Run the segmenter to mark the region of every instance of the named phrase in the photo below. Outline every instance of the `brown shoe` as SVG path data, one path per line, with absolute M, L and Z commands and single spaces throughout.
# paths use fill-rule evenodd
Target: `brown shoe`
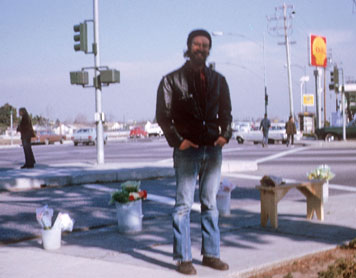
M 229 265 L 226 263 L 220 260 L 219 258 L 209 257 L 204 256 L 202 261 L 202 265 L 210 267 L 217 270 L 227 270 L 229 269 Z
M 190 275 L 195 275 L 197 273 L 196 270 L 192 264 L 191 260 L 186 262 L 179 262 L 177 267 L 177 271 L 183 274 Z

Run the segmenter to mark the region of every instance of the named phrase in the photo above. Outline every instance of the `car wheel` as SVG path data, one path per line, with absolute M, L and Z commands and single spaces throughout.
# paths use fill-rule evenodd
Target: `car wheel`
M 325 142 L 330 142 L 338 140 L 338 137 L 336 135 L 329 133 L 325 136 Z
M 78 142 L 74 142 L 74 146 L 78 146 Z
M 239 144 L 243 144 L 244 142 L 243 138 L 239 137 L 236 138 L 236 139 L 238 143 Z

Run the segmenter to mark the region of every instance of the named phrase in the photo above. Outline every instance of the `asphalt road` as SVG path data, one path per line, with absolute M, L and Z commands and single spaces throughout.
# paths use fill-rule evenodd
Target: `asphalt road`
M 291 179 L 302 180 L 306 179 L 306 173 L 320 165 L 325 164 L 329 165 L 336 176 L 331 182 L 342 185 L 352 186 L 356 186 L 356 149 L 351 147 L 320 148 L 311 146 L 305 146 L 297 145 L 293 148 L 289 148 L 281 144 L 271 145 L 267 148 L 262 148 L 262 145 L 246 144 L 239 145 L 235 140 L 231 140 L 231 142 L 223 148 L 224 159 L 248 161 L 257 161 L 258 165 L 258 170 L 253 174 L 256 176 L 262 176 L 266 174 L 279 176 Z M 172 149 L 169 147 L 164 138 L 148 140 L 109 141 L 105 147 L 105 162 L 109 163 L 126 162 L 155 162 L 172 158 Z M 34 146 L 33 150 L 38 164 L 58 164 L 78 162 L 96 162 L 96 146 L 74 146 L 70 142 L 62 145 L 44 145 Z M 0 169 L 19 168 L 24 162 L 24 157 L 22 148 L 18 146 L 13 148 L 0 148 Z

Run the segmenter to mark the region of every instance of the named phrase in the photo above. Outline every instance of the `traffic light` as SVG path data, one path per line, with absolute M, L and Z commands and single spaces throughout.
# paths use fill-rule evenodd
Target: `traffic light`
M 89 84 L 89 78 L 88 72 L 84 71 L 79 71 L 75 72 L 70 72 L 70 80 L 72 85 L 80 85 L 84 86 Z
M 85 22 L 74 26 L 73 28 L 76 33 L 74 36 L 74 40 L 75 42 L 79 42 L 79 44 L 75 44 L 74 46 L 74 50 L 77 51 L 83 51 L 86 53 L 88 52 L 87 35 L 87 23 Z
M 339 71 L 337 67 L 338 66 L 334 66 L 334 71 L 333 69 L 334 76 L 334 80 L 335 92 L 338 93 L 339 91 Z
M 331 90 L 335 90 L 336 93 L 340 92 L 339 91 L 339 72 L 337 66 L 334 66 L 333 72 L 332 70 L 330 73 L 330 80 L 329 89 Z
M 335 89 L 334 78 L 334 73 L 332 70 L 330 73 L 330 77 L 329 90 L 333 90 Z

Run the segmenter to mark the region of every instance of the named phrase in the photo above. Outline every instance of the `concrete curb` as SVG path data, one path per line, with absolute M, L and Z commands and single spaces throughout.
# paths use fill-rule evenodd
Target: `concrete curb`
M 173 161 L 169 160 L 164 163 L 153 163 L 109 164 L 99 165 L 77 164 L 47 165 L 40 165 L 33 169 L 24 170 L 18 169 L 13 169 L 0 172 L 0 190 L 11 191 L 57 186 L 74 185 L 92 183 L 100 183 L 121 182 L 127 180 L 134 180 L 151 179 L 165 177 L 174 177 Z M 228 161 L 223 161 L 222 170 L 223 174 L 234 172 L 251 171 L 257 170 L 257 163 L 253 161 Z

